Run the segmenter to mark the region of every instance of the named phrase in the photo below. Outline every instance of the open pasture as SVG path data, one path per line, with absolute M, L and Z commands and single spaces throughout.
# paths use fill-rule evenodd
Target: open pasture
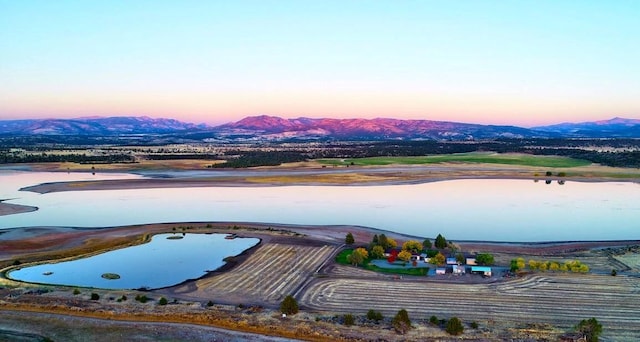
M 457 162 L 455 163 L 479 163 L 528 166 L 558 168 L 565 168 L 591 165 L 589 161 L 557 156 L 542 156 L 523 154 L 474 153 L 451 154 L 422 156 L 394 157 L 375 157 L 359 158 L 337 159 L 319 159 L 318 162 L 327 165 L 344 165 L 377 166 L 399 164 L 414 165 Z

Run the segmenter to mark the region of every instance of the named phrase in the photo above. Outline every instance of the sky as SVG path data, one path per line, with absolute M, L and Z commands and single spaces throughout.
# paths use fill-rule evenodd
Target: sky
M 0 119 L 141 115 L 170 118 L 191 122 L 219 124 L 238 120 L 246 116 L 266 114 L 290 118 L 301 117 L 421 119 L 530 126 L 570 121 L 590 121 L 618 117 L 640 118 L 640 0 L 440 1 L 358 1 L 354 0 L 290 1 L 192 1 L 138 0 L 128 1 L 0 0 Z

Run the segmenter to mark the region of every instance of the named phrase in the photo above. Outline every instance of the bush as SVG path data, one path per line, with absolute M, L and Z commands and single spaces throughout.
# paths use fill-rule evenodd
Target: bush
M 429 320 L 430 323 L 434 325 L 439 325 L 439 321 L 437 317 L 438 316 L 432 315 Z
M 91 293 L 91 300 L 99 300 L 100 298 L 100 296 L 96 293 Z
M 353 315 L 351 314 L 345 314 L 343 318 L 343 324 L 347 326 L 351 326 L 355 323 L 355 319 Z
M 445 331 L 450 334 L 453 335 L 457 335 L 461 334 L 464 330 L 461 320 L 456 317 L 452 317 L 446 324 Z
M 122 301 L 126 301 L 128 299 L 126 295 L 122 295 L 121 299 Z
M 617 276 L 617 271 L 616 269 L 612 269 L 611 274 L 611 276 Z
M 596 342 L 599 340 L 599 336 L 602 332 L 602 325 L 594 318 L 592 318 L 583 320 L 576 326 L 576 330 L 584 335 L 587 341 L 592 342 Z
M 168 303 L 166 298 L 165 297 L 161 297 L 158 303 L 160 305 L 167 305 L 167 303 Z
M 395 316 L 392 321 L 392 325 L 393 327 L 396 331 L 397 332 L 401 334 L 405 334 L 411 327 L 411 322 L 408 313 L 405 309 L 402 309 L 398 311 L 398 312 Z
M 280 311 L 284 314 L 290 315 L 298 313 L 299 310 L 297 301 L 291 295 L 287 295 L 282 302 L 280 306 Z
M 150 299 L 145 295 L 141 295 L 143 296 L 137 295 L 135 298 L 135 300 L 140 302 L 141 303 L 145 303 Z
M 476 323 L 475 321 L 470 324 L 470 325 L 472 329 L 478 329 L 479 326 L 477 322 Z
M 383 319 L 383 316 L 381 312 L 370 309 L 367 313 L 367 319 L 370 320 L 376 321 L 376 323 Z
M 211 301 L 212 300 L 208 301 L 206 305 L 208 306 L 206 307 L 211 307 L 215 304 Z
M 73 295 L 78 295 L 82 292 L 80 290 L 76 288 L 76 289 L 73 290 Z

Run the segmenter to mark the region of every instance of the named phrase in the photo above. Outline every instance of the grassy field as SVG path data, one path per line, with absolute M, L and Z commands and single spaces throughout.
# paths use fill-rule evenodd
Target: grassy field
M 376 157 L 345 159 L 319 159 L 318 162 L 325 165 L 347 165 L 370 166 L 376 166 L 397 164 L 412 165 L 432 164 L 453 162 L 464 163 L 481 163 L 530 166 L 543 167 L 562 168 L 584 166 L 591 165 L 589 161 L 556 156 L 542 156 L 522 154 L 475 153 L 462 153 L 458 154 L 453 154 L 422 156 L 402 157 Z
M 363 262 L 363 268 L 367 270 L 382 273 L 405 275 L 425 276 L 430 268 L 427 267 L 419 267 L 407 269 L 395 268 L 382 268 L 368 263 L 372 259 L 368 259 Z M 351 265 L 347 260 L 347 256 L 353 252 L 353 249 L 345 249 L 339 253 L 336 257 L 336 262 L 343 265 Z

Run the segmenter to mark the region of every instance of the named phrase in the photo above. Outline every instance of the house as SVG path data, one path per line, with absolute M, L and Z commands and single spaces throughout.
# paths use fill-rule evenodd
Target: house
M 423 260 L 421 257 L 422 256 L 418 254 L 412 254 L 410 261 L 417 261 L 415 262 Z
M 388 258 L 388 257 L 392 256 L 397 257 L 397 256 L 401 250 L 402 249 L 396 248 L 391 248 L 389 249 L 388 249 L 384 252 L 384 256 Z
M 489 277 L 492 276 L 492 271 L 491 267 L 485 266 L 472 266 L 471 268 L 471 272 L 473 273 L 477 273 L 482 274 Z
M 446 264 L 449 265 L 458 265 L 458 262 L 456 258 L 454 257 L 450 257 L 446 258 Z
M 427 255 L 426 253 L 422 253 L 421 255 L 420 253 L 421 260 L 425 261 L 423 262 L 425 263 L 429 263 L 430 259 Z
M 437 267 L 436 270 L 436 275 L 442 275 L 446 274 L 446 268 L 444 267 Z
M 465 274 L 465 266 L 461 265 L 453 265 L 452 268 L 452 273 L 455 275 L 460 275 Z

